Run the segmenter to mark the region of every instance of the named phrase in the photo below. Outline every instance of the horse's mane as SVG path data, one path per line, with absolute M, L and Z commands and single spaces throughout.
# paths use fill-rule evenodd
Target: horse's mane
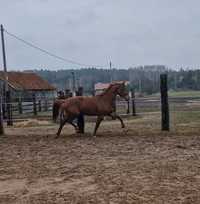
M 101 93 L 96 96 L 102 96 L 106 94 L 112 87 L 116 85 L 121 85 L 118 83 L 112 83 L 107 87 L 109 88 L 107 88 Z
M 102 93 L 98 94 L 98 96 L 102 96 L 106 94 L 113 86 L 113 84 L 111 84 L 108 86 L 109 87 L 105 89 Z

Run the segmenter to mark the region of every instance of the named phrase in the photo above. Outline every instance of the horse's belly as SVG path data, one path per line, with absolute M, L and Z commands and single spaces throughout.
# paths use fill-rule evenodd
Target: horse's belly
M 97 108 L 95 107 L 82 107 L 81 112 L 86 115 L 92 115 L 90 116 L 94 115 L 97 115 Z
M 82 113 L 86 115 L 92 116 L 103 115 L 107 115 L 112 112 L 110 111 L 105 109 L 105 110 L 100 109 L 100 110 L 96 107 L 93 107 L 89 108 L 85 108 L 81 110 Z
M 80 110 L 83 114 L 88 115 L 94 116 L 99 115 L 109 115 L 112 111 L 113 113 L 113 111 L 112 107 L 108 106 L 107 107 L 104 103 L 100 104 L 102 103 L 84 103 L 82 104 L 81 105 Z

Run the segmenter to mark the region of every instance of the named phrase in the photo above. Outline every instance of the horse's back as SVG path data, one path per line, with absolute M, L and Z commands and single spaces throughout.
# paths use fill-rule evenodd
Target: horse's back
M 64 104 L 62 105 L 64 109 L 68 112 L 69 112 L 73 113 L 78 114 L 82 113 L 88 115 L 92 115 L 96 114 L 97 110 L 97 102 L 95 97 L 83 96 L 78 96 L 76 97 L 72 97 L 66 100 Z
M 98 102 L 96 98 L 94 97 L 83 97 L 81 102 L 80 104 L 80 108 L 81 112 L 87 115 L 96 115 L 98 110 L 98 106 L 97 104 Z

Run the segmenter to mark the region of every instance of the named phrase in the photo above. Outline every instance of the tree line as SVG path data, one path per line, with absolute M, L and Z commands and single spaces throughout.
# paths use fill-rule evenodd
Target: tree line
M 150 66 L 141 66 L 133 68 L 125 69 L 100 69 L 92 68 L 72 69 L 52 71 L 41 69 L 43 70 L 33 70 L 38 74 L 45 79 L 50 83 L 57 87 L 58 90 L 72 89 L 73 83 L 72 71 L 75 75 L 75 81 L 76 87 L 82 86 L 84 88 L 84 92 L 88 94 L 94 92 L 94 84 L 99 82 L 106 83 L 110 82 L 111 80 L 115 81 L 119 81 L 123 80 L 130 81 L 130 88 L 134 88 L 136 92 L 148 94 L 152 94 L 158 92 L 160 88 L 160 74 L 168 72 L 168 83 L 169 89 L 177 91 L 182 90 L 200 90 L 200 69 L 194 70 L 186 69 L 188 70 L 183 69 L 175 70 L 169 69 L 162 65 L 154 65 Z

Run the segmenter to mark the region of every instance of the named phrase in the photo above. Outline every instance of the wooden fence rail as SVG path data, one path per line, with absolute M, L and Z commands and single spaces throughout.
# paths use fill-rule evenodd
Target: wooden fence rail
M 52 98 L 47 100 L 45 99 L 38 99 L 34 102 L 32 101 L 20 101 L 11 103 L 11 107 L 13 119 L 20 119 L 32 117 L 38 117 L 51 118 L 52 113 L 52 109 L 53 103 L 55 99 Z M 117 113 L 121 115 L 131 115 L 135 115 L 137 110 L 137 114 L 142 114 L 146 112 L 160 112 L 161 110 L 161 102 L 159 96 L 154 96 L 150 97 L 130 98 L 129 105 L 129 113 L 127 114 L 128 106 L 127 102 L 124 100 L 117 100 L 116 107 Z M 194 97 L 196 98 L 190 97 L 179 98 L 177 97 L 169 97 L 169 104 L 171 108 L 172 111 L 188 110 L 188 107 L 189 109 L 191 103 L 195 102 L 195 105 L 198 101 L 200 105 L 200 97 Z M 5 122 L 7 119 L 5 116 L 4 118 Z
M 12 112 L 13 119 L 26 117 L 24 118 L 35 116 L 46 116 L 50 117 L 51 115 L 54 99 L 50 99 L 46 100 L 38 99 L 39 100 L 34 99 L 36 100 L 25 102 L 27 101 L 21 101 L 10 103 L 10 105 Z M 120 114 L 130 114 L 130 111 L 127 110 L 130 108 L 128 103 L 127 102 L 123 100 L 124 101 L 119 100 L 118 102 L 117 100 L 117 112 Z M 130 99 L 131 104 L 132 103 L 132 99 Z M 4 119 L 6 119 L 5 117 Z

